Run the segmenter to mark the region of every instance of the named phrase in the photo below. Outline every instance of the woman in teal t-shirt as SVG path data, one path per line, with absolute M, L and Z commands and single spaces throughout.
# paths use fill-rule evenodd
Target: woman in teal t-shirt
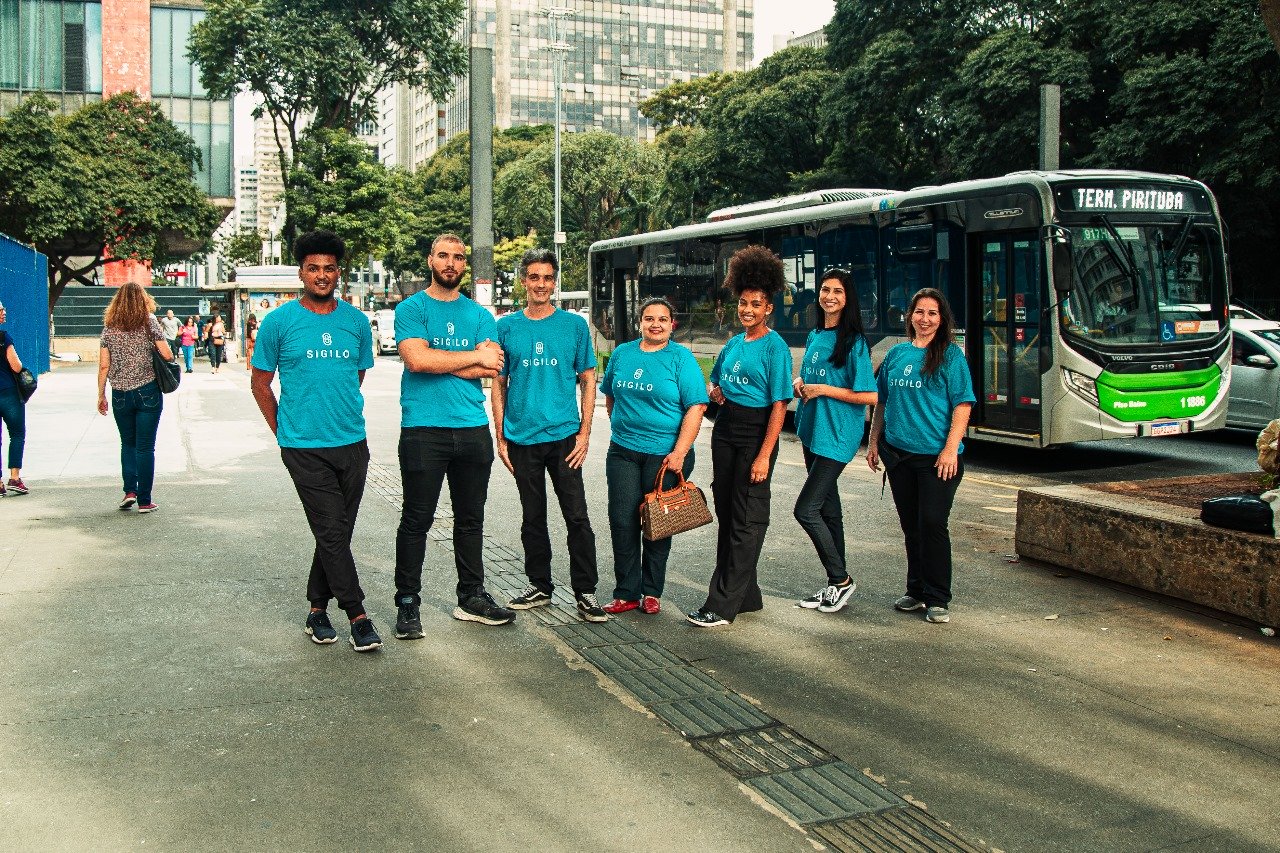
M 640 305 L 640 340 L 619 345 L 609 358 L 601 383 L 612 434 L 605 465 L 609 504 L 608 508 L 616 583 L 612 601 L 602 609 L 614 615 L 639 608 L 646 614 L 658 614 L 672 538 L 642 541 L 639 508 L 647 492 L 651 491 L 663 465 L 689 476 L 694 464 L 693 448 L 708 398 L 702 372 L 690 349 L 669 341 L 675 324 L 673 307 L 666 299 L 653 298 Z M 675 485 L 676 475 L 669 473 L 663 488 Z
M 868 440 L 867 462 L 874 471 L 883 457 L 905 540 L 907 556 L 906 593 L 893 605 L 900 611 L 924 610 L 927 622 L 948 623 L 952 576 L 952 559 L 948 525 L 949 514 L 963 473 L 962 441 L 975 399 L 971 376 L 962 350 L 953 342 L 954 318 L 942 292 L 929 287 L 915 293 L 908 309 L 908 341 L 890 349 L 876 375 L 881 403 L 876 409 Z
M 785 286 L 782 261 L 766 247 L 755 245 L 740 250 L 731 257 L 724 285 L 737 297 L 738 317 L 744 332 L 731 338 L 719 355 L 710 376 L 709 397 L 721 405 L 712 435 L 713 491 L 718 527 L 716 566 L 704 605 L 686 615 L 691 624 L 706 627 L 730 624 L 739 613 L 761 610 L 764 605 L 757 578 L 758 561 L 769 521 L 770 481 L 788 401 L 793 397 L 791 353 L 785 341 L 766 325 L 775 298 Z
M 862 324 L 860 305 L 850 272 L 833 267 L 821 279 L 818 300 L 821 311 L 816 327 L 809 335 L 799 378 L 794 379 L 795 394 L 801 401 L 796 412 L 796 433 L 801 441 L 808 476 L 795 505 L 794 516 L 811 539 L 828 578 L 826 587 L 799 602 L 799 607 L 835 613 L 846 605 L 857 587 L 847 572 L 842 508 L 837 480 L 856 452 L 862 439 L 866 406 L 877 403 L 876 386 Z

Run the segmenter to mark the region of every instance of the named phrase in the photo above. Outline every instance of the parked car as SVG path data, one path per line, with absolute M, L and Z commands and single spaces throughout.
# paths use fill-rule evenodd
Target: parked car
M 395 311 L 391 309 L 383 309 L 376 312 L 372 324 L 375 346 L 379 354 L 395 354 L 398 350 L 395 337 Z
M 1259 319 L 1232 319 L 1231 324 L 1233 334 L 1231 379 L 1227 420 L 1228 426 L 1256 429 L 1264 428 L 1272 419 L 1280 418 L 1280 364 L 1280 323 Z

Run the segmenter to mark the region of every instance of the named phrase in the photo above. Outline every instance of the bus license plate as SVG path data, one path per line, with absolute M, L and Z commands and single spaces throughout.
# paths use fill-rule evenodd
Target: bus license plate
M 1151 436 L 1158 436 L 1175 435 L 1180 434 L 1181 431 L 1179 422 L 1160 422 L 1151 424 L 1150 433 Z

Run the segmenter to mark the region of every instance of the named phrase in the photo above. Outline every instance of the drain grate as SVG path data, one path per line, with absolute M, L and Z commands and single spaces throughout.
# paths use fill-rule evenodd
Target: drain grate
M 557 626 L 553 629 L 564 642 L 574 649 L 580 651 L 593 646 L 605 646 L 638 642 L 643 638 L 614 619 L 606 623 L 590 623 L 576 622 L 571 625 Z
M 902 799 L 845 762 L 841 761 L 823 765 L 746 779 L 746 783 L 798 823 L 805 824 L 855 816 L 907 804 Z
M 694 746 L 707 754 L 727 770 L 741 778 L 795 770 L 834 762 L 836 758 L 783 725 L 759 731 L 727 734 L 694 742 Z
M 654 704 L 650 707 L 658 716 L 690 739 L 728 732 L 757 729 L 777 724 L 776 720 L 761 711 L 742 697 L 735 694 L 718 694 Z
M 700 670 L 690 666 L 644 670 L 633 672 L 620 672 L 613 674 L 613 678 L 645 704 L 727 693 L 727 688 Z
M 550 605 L 536 608 L 530 611 L 541 624 L 553 626 L 572 625 L 579 625 L 582 621 L 575 608 L 571 609 Z
M 583 657 L 607 675 L 651 669 L 658 669 L 683 666 L 684 662 L 662 646 L 652 642 L 646 641 L 637 643 L 613 646 L 604 646 L 585 648 L 581 650 Z
M 845 853 L 950 853 L 986 853 L 988 848 L 971 843 L 929 813 L 913 807 L 891 809 L 861 818 L 844 820 L 808 827 L 810 831 L 836 850 Z

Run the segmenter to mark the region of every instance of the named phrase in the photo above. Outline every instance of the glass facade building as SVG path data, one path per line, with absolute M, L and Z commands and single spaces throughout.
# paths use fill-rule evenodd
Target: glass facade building
M 14 108 L 23 95 L 38 91 L 62 102 L 64 109 L 73 110 L 92 100 L 100 100 L 103 89 L 102 60 L 102 9 L 100 3 L 81 0 L 0 0 L 0 114 Z

